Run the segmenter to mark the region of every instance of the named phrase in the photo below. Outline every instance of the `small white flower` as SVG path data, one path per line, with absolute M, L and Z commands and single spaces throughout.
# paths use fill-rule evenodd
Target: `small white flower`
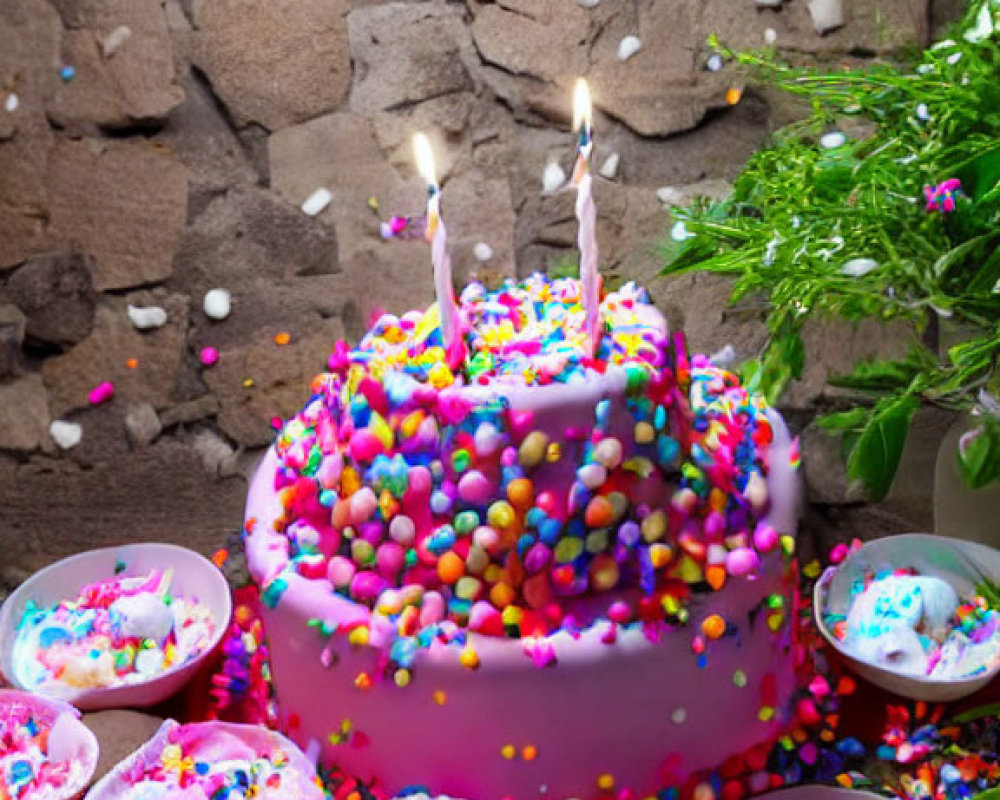
M 925 122 L 931 120 L 931 115 L 928 106 L 924 103 L 920 103 L 916 108 L 915 112 L 918 119 Z
M 948 56 L 947 61 L 948 64 L 953 65 L 959 62 L 963 56 L 963 52 L 956 52 Z
M 834 131 L 823 135 L 820 140 L 820 145 L 826 149 L 834 149 L 842 146 L 847 142 L 847 137 L 842 132 Z
M 687 230 L 684 220 L 678 220 L 673 226 L 671 230 L 671 237 L 674 241 L 681 242 L 694 237 L 696 234 L 693 233 Z
M 868 258 L 854 258 L 844 263 L 841 269 L 841 273 L 848 276 L 857 278 L 862 277 L 876 269 L 880 265 L 875 260 Z
M 762 258 L 762 262 L 764 266 L 769 266 L 773 265 L 777 249 L 780 243 L 780 239 L 777 237 L 773 237 L 768 243 Z
M 791 219 L 791 224 L 794 229 L 798 229 L 801 225 L 800 217 L 796 216 Z

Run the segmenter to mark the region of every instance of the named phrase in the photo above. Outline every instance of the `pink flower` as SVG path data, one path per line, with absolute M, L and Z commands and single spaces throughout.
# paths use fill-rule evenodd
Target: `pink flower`
M 960 193 L 962 189 L 960 179 L 953 178 L 944 181 L 935 186 L 928 185 L 924 186 L 924 194 L 927 202 L 926 211 L 938 211 L 942 213 L 947 213 L 955 210 L 955 196 Z

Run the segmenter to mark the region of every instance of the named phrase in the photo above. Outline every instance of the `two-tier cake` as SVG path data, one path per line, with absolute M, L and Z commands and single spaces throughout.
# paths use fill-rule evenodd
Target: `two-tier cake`
M 338 342 L 327 372 L 314 378 L 308 403 L 283 428 L 253 479 L 247 507 L 247 550 L 251 571 L 261 590 L 279 710 L 289 733 L 303 747 L 322 748 L 322 758 L 388 795 L 412 786 L 474 800 L 623 796 L 646 797 L 777 737 L 793 687 L 795 448 L 779 416 L 723 369 L 687 352 L 642 291 L 629 283 L 601 303 L 601 338 L 593 356 L 585 346 L 579 281 L 538 276 L 494 291 L 470 284 L 458 303 L 458 347 L 443 348 L 436 306 L 397 317 L 384 314 L 354 350 Z

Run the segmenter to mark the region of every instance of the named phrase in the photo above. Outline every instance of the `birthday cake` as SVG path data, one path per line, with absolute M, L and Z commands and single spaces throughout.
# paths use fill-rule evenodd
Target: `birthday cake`
M 793 606 L 796 448 L 779 416 L 728 372 L 700 356 L 688 357 L 681 334 L 672 335 L 642 289 L 630 284 L 602 298 L 598 346 L 587 347 L 580 281 L 537 276 L 492 291 L 471 283 L 455 306 L 456 341 L 446 348 L 438 308 L 381 317 L 355 349 L 339 342 L 302 411 L 286 422 L 253 479 L 247 504 L 246 545 L 250 570 L 260 589 L 280 718 L 293 739 L 383 796 L 414 788 L 473 800 L 649 796 L 748 751 L 764 752 L 780 733 L 794 685 Z

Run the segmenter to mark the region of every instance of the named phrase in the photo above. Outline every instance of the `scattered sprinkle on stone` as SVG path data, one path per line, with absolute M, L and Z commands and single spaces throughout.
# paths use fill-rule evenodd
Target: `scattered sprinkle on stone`
M 88 397 L 89 403 L 96 406 L 111 399 L 115 393 L 115 387 L 110 381 L 104 381 L 92 389 Z
M 146 330 L 155 329 L 163 326 L 167 321 L 167 312 L 161 307 L 157 306 L 143 307 L 139 307 L 129 304 L 127 308 L 128 316 L 135 328 L 142 330 Z
M 245 378 L 242 382 L 243 388 L 252 388 L 255 384 L 253 378 Z
M 768 8 L 779 8 L 782 4 L 784 0 L 754 0 L 757 7 Z
M 712 72 L 717 72 L 721 71 L 724 65 L 723 59 L 717 54 L 713 54 L 708 59 L 706 63 L 707 69 Z
M 599 4 L 601 0 L 577 0 L 577 2 L 580 6 L 584 8 L 591 9 L 596 8 Z
M 50 435 L 57 445 L 63 450 L 68 450 L 80 443 L 82 436 L 82 426 L 78 424 L 62 420 L 55 420 L 50 424 L 49 431 Z
M 301 205 L 301 211 L 309 216 L 316 216 L 329 206 L 332 200 L 332 193 L 327 189 L 323 188 L 319 188 L 312 193 Z
M 60 76 L 65 83 L 71 80 L 75 77 L 76 72 L 74 66 L 66 65 L 61 68 L 60 72 Z
M 848 261 L 841 268 L 841 273 L 853 277 L 861 277 L 871 272 L 879 266 L 877 261 L 869 258 L 856 258 Z
M 730 87 L 726 93 L 726 101 L 729 105 L 733 106 L 739 103 L 742 97 L 743 91 L 741 87 Z
M 548 194 L 554 193 L 557 190 L 566 182 L 566 174 L 560 165 L 554 162 L 550 162 L 545 168 L 542 179 L 542 183 L 543 193 Z
M 4 104 L 5 110 L 11 113 L 15 112 L 19 106 L 19 100 L 18 95 L 14 93 L 7 94 Z
M 844 145 L 848 139 L 842 132 L 836 131 L 825 133 L 820 139 L 820 145 L 826 149 L 835 149 Z
M 620 162 L 620 155 L 616 152 L 612 152 L 605 160 L 599 168 L 599 174 L 606 179 L 611 180 L 615 178 L 617 174 Z
M 619 44 L 617 55 L 618 60 L 625 62 L 641 50 L 641 41 L 638 36 L 631 35 L 623 38 Z
M 493 251 L 489 244 L 482 242 L 478 242 L 474 247 L 474 256 L 477 261 L 484 262 L 489 261 L 493 255 Z
M 776 43 L 777 39 L 777 31 L 773 28 L 768 27 L 764 32 L 764 40 L 767 45 L 772 45 Z
M 126 367 L 129 369 L 134 369 L 138 367 L 139 363 L 138 359 L 134 358 L 130 358 L 126 360 Z
M 210 346 L 208 346 L 201 349 L 199 356 L 201 363 L 205 366 L 211 366 L 218 362 L 219 357 L 219 353 L 217 349 Z
M 283 346 L 287 345 L 291 340 L 291 334 L 285 331 L 282 331 L 275 334 L 274 339 L 275 344 L 279 346 Z
M 102 41 L 102 54 L 104 58 L 109 58 L 113 56 L 132 35 L 132 31 L 128 26 L 122 25 L 116 28 L 107 35 Z
M 203 300 L 203 308 L 204 312 L 209 318 L 217 320 L 223 320 L 230 314 L 231 308 L 231 295 L 228 290 L 220 288 L 215 288 L 206 293 Z

